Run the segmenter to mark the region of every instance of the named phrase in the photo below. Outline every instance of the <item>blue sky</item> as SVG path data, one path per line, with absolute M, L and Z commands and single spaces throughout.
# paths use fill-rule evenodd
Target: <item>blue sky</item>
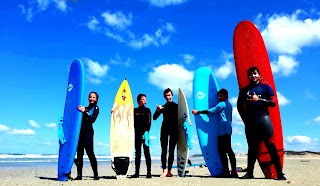
M 238 88 L 234 65 L 232 42 L 234 28 L 241 20 L 250 20 L 257 25 L 264 38 L 272 66 L 279 99 L 286 150 L 305 150 L 320 151 L 319 139 L 320 119 L 320 92 L 318 84 L 320 77 L 316 75 L 319 68 L 320 50 L 320 1 L 314 0 L 290 1 L 263 0 L 258 2 L 253 0 L 242 1 L 226 0 L 222 1 L 212 0 L 89 0 L 14 0 L 0 2 L 0 76 L 1 82 L 0 153 L 33 153 L 58 154 L 57 124 L 63 112 L 70 63 L 77 57 L 84 62 L 86 71 L 85 96 L 91 91 L 97 91 L 100 95 L 99 104 L 101 113 L 94 125 L 95 133 L 95 153 L 101 155 L 109 155 L 109 133 L 110 113 L 116 92 L 123 79 L 128 79 L 135 100 L 139 93 L 147 94 L 148 106 L 154 113 L 156 104 L 164 104 L 163 90 L 168 87 L 173 88 L 175 95 L 179 87 L 186 93 L 190 111 L 193 107 L 192 95 L 192 84 L 194 72 L 197 68 L 204 66 L 211 68 L 217 78 L 219 86 L 229 89 L 229 98 L 235 107 Z M 232 145 L 236 152 L 246 152 L 247 148 L 243 124 L 234 108 Z M 152 142 L 151 155 L 160 155 L 159 135 L 162 116 L 157 121 L 153 121 L 151 129 Z M 201 153 L 197 139 L 193 115 L 192 126 L 194 148 L 190 154 Z M 85 98 L 84 105 L 89 104 Z M 174 99 L 177 103 L 177 94 Z

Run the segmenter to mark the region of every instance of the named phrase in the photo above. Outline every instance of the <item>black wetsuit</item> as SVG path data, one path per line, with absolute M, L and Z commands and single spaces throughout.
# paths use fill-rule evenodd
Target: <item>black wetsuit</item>
M 91 104 L 87 107 L 85 107 L 85 112 L 83 112 L 82 121 L 79 139 L 77 151 L 77 167 L 78 177 L 82 177 L 83 160 L 84 150 L 85 149 L 90 161 L 91 165 L 94 175 L 94 177 L 98 177 L 97 165 L 97 161 L 94 152 L 94 133 L 93 124 L 98 116 L 99 112 L 99 107 L 95 104 Z
M 277 152 L 276 147 L 274 143 L 273 128 L 271 120 L 269 115 L 268 106 L 274 107 L 276 105 L 273 99 L 275 97 L 274 93 L 272 89 L 269 85 L 265 84 L 257 83 L 259 84 L 250 84 L 240 90 L 237 105 L 238 110 L 240 115 L 244 122 L 245 126 L 245 130 L 248 146 L 248 175 L 253 175 L 253 171 L 255 162 L 257 158 L 257 152 L 260 140 L 262 140 L 267 148 L 278 174 L 282 174 L 282 170 L 280 162 L 280 158 Z M 253 95 L 254 93 L 259 96 L 259 101 L 255 102 L 248 99 L 249 95 Z
M 174 159 L 174 152 L 178 139 L 178 104 L 172 101 L 173 102 L 167 102 L 160 111 L 155 111 L 153 118 L 155 120 L 159 117 L 162 112 L 163 116 L 163 120 L 161 128 L 160 138 L 161 146 L 161 156 L 162 168 L 166 170 L 166 163 L 168 140 L 169 142 L 169 149 L 168 166 L 168 170 L 171 170 Z M 168 139 L 170 136 L 170 140 Z
M 143 139 L 143 136 L 146 131 L 150 132 L 151 124 L 151 112 L 149 108 L 140 106 L 136 108 L 134 108 L 134 118 L 135 138 L 135 148 L 136 152 L 135 163 L 136 174 L 139 175 L 141 156 L 141 145 L 143 145 L 145 159 L 146 159 L 147 172 L 151 174 L 151 159 L 149 147 L 145 143 L 145 139 Z

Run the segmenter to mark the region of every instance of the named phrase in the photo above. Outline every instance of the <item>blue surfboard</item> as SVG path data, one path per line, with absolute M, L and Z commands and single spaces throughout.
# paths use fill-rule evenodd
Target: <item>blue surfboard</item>
M 75 156 L 79 138 L 82 117 L 82 113 L 77 109 L 78 105 L 82 105 L 84 97 L 84 69 L 83 64 L 80 59 L 75 59 L 72 63 L 70 69 L 68 83 L 66 89 L 66 98 L 64 110 L 63 120 L 60 121 L 59 126 L 59 142 L 60 146 L 59 150 L 58 167 L 58 181 L 66 181 L 70 175 Z
M 218 126 L 219 120 L 218 115 L 197 114 L 199 115 L 195 115 L 195 120 L 198 137 L 203 157 L 208 168 L 212 176 L 216 176 L 222 173 L 223 169 L 220 157 L 218 151 Z M 206 67 L 202 67 L 197 69 L 194 76 L 193 85 L 193 97 L 194 109 L 199 110 L 207 110 L 215 106 L 219 101 L 217 93 L 219 90 L 217 82 L 215 77 L 210 69 Z

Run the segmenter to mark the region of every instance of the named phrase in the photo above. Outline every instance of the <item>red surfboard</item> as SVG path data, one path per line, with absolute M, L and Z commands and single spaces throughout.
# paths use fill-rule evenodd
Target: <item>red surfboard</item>
M 277 99 L 276 103 L 276 107 L 269 107 L 269 111 L 271 119 L 273 124 L 275 145 L 277 147 L 278 153 L 280 157 L 281 165 L 283 168 L 284 156 L 284 149 L 282 127 L 280 114 L 278 100 L 275 85 L 271 68 L 270 63 L 267 52 L 263 39 L 258 29 L 252 22 L 246 20 L 240 22 L 236 27 L 234 31 L 233 42 L 234 57 L 238 83 L 240 89 L 249 84 L 247 73 L 248 68 L 255 66 L 260 70 L 260 74 L 261 78 L 260 82 L 263 83 L 269 84 L 272 88 L 274 92 Z M 259 147 L 258 154 L 258 161 L 261 168 L 266 178 L 276 178 L 277 174 L 274 166 L 271 161 L 270 155 L 268 151 L 263 142 L 261 142 Z

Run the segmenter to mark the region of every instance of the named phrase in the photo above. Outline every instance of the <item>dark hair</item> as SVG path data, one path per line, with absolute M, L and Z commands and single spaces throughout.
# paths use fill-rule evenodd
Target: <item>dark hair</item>
M 227 97 L 225 98 L 228 98 L 228 91 L 225 89 L 223 88 L 219 90 L 218 93 L 219 94 L 221 94 Z
M 247 71 L 247 75 L 249 75 L 249 73 L 256 70 L 260 75 L 260 72 L 258 68 L 254 66 L 252 67 L 250 67 Z
M 171 92 L 172 96 L 173 94 L 173 93 L 171 89 L 169 88 L 168 88 L 164 90 L 163 95 L 165 95 L 167 93 Z
M 137 100 L 138 104 L 141 98 L 142 97 L 146 97 L 146 95 L 144 94 L 139 94 L 137 97 Z
M 97 101 L 98 103 L 99 96 L 97 92 L 93 91 L 92 90 L 89 94 L 88 98 L 90 95 L 91 93 L 92 95 L 92 93 L 96 95 Z

